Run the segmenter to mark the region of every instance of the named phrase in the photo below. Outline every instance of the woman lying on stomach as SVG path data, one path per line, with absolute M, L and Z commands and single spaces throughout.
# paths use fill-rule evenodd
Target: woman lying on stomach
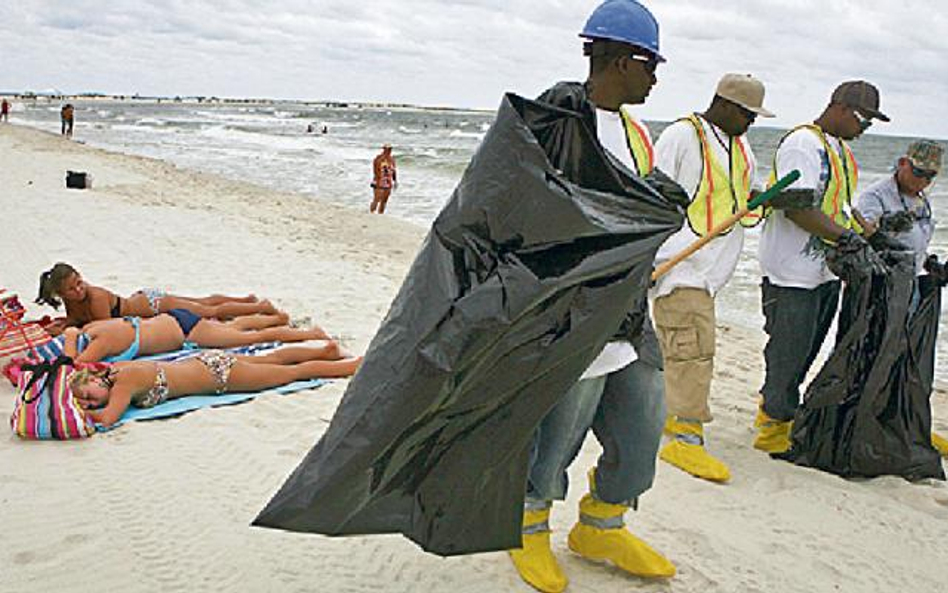
M 56 336 L 66 327 L 82 326 L 92 321 L 126 316 L 151 317 L 177 308 L 189 310 L 203 318 L 219 318 L 223 319 L 255 314 L 277 314 L 281 313 L 268 301 L 259 301 L 253 296 L 239 298 L 221 295 L 213 295 L 206 297 L 186 297 L 168 294 L 156 289 L 143 289 L 123 298 L 105 288 L 88 284 L 74 267 L 61 262 L 41 274 L 37 304 L 47 304 L 58 310 L 60 304 L 65 304 L 67 316 L 66 321 L 53 324 L 46 329 Z
M 343 352 L 335 342 L 329 341 L 326 345 L 317 348 L 303 347 L 287 347 L 262 356 L 236 356 L 225 352 L 213 350 L 203 352 L 193 358 L 168 363 L 145 361 L 115 363 L 103 369 L 83 369 L 75 372 L 69 379 L 69 385 L 76 399 L 94 422 L 108 426 L 116 423 L 130 404 L 145 409 L 172 399 L 192 395 L 260 391 L 301 380 L 352 376 L 361 361 L 361 357 L 353 357 Z
M 151 318 L 128 317 L 91 322 L 82 331 L 73 327 L 67 328 L 64 334 L 64 351 L 79 354 L 72 357 L 78 362 L 94 362 L 102 360 L 109 362 L 126 361 L 141 356 L 178 350 L 188 341 L 205 348 L 227 348 L 267 342 L 297 342 L 316 339 L 326 339 L 330 337 L 320 328 L 298 329 L 283 325 L 287 319 L 282 315 L 257 315 L 240 317 L 228 322 L 204 319 L 185 309 L 175 309 Z M 83 333 L 89 340 L 83 352 L 78 353 L 78 339 Z

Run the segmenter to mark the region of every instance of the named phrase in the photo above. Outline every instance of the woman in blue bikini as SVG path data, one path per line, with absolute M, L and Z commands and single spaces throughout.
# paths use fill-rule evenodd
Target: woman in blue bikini
M 152 407 L 167 400 L 190 395 L 231 392 L 259 391 L 301 380 L 317 378 L 346 377 L 354 374 L 362 359 L 345 354 L 334 341 L 319 348 L 296 347 L 284 348 L 263 356 L 236 356 L 222 351 L 206 351 L 194 358 L 167 363 L 145 361 L 116 363 L 101 369 L 85 369 L 77 371 L 70 377 L 69 384 L 76 399 L 94 422 L 108 426 L 115 423 L 129 406 Z
M 238 317 L 232 321 L 226 322 L 204 319 L 185 309 L 173 309 L 168 312 L 149 318 L 130 317 L 97 321 L 90 323 L 82 330 L 72 327 L 66 329 L 64 351 L 77 353 L 76 362 L 93 362 L 104 360 L 108 362 L 127 361 L 139 356 L 173 351 L 179 349 L 188 341 L 205 348 L 227 348 L 267 342 L 295 342 L 330 338 L 321 328 L 299 329 L 287 326 L 285 315 L 257 315 Z M 83 334 L 88 342 L 83 352 L 78 354 L 78 341 Z
M 121 297 L 105 288 L 88 284 L 74 267 L 66 263 L 60 262 L 41 274 L 37 304 L 47 304 L 58 310 L 60 304 L 65 304 L 67 316 L 65 321 L 52 324 L 46 329 L 55 336 L 67 327 L 80 327 L 92 321 L 128 316 L 141 317 L 151 317 L 176 309 L 186 309 L 203 318 L 215 318 L 224 319 L 256 314 L 282 314 L 268 300 L 259 301 L 253 296 L 240 298 L 221 295 L 212 295 L 208 297 L 187 297 L 170 294 L 157 289 L 148 288 L 140 290 L 125 298 Z

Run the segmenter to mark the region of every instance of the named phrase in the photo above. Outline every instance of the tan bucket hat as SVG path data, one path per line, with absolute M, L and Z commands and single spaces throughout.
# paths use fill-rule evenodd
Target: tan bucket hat
M 763 117 L 774 117 L 773 113 L 763 107 L 763 101 L 765 92 L 763 83 L 749 74 L 740 74 L 728 73 L 721 78 L 717 86 L 716 93 L 719 96 Z

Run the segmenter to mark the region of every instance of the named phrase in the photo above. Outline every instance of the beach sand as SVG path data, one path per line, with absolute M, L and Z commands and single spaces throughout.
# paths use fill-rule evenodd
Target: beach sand
M 379 536 L 338 539 L 251 528 L 248 524 L 323 432 L 347 384 L 336 380 L 320 389 L 284 396 L 268 393 L 247 404 L 192 413 L 178 419 L 132 424 L 82 442 L 24 442 L 7 431 L 0 437 L 0 591 L 227 591 L 436 592 L 529 591 L 503 552 L 447 559 L 426 554 L 400 536 Z M 39 273 L 60 259 L 74 264 L 88 280 L 125 294 L 151 284 L 183 294 L 252 293 L 271 298 L 296 320 L 318 322 L 351 349 L 362 352 L 380 324 L 426 230 L 366 211 L 352 211 L 310 198 L 277 192 L 179 169 L 163 162 L 105 152 L 35 130 L 0 125 L 0 284 L 31 302 Z M 569 591 L 813 592 L 918 590 L 936 592 L 948 589 L 948 486 L 935 482 L 911 484 L 899 478 L 854 481 L 776 461 L 751 448 L 755 389 L 761 383 L 763 333 L 722 326 L 712 406 L 717 420 L 708 427 L 709 448 L 730 464 L 734 480 L 725 487 L 700 481 L 661 463 L 654 487 L 627 518 L 632 530 L 671 558 L 680 574 L 670 581 L 648 582 L 581 559 L 567 551 L 565 539 L 585 487 L 585 470 L 595 462 L 599 446 L 590 438 L 572 469 L 573 486 L 568 501 L 553 508 L 554 548 L 571 580 Z M 66 190 L 63 181 L 67 168 L 94 174 L 92 190 Z M 937 428 L 948 430 L 948 395 L 940 388 L 933 398 Z M 0 417 L 7 418 L 13 407 L 13 389 L 0 384 Z M 50 313 L 33 306 L 30 314 Z

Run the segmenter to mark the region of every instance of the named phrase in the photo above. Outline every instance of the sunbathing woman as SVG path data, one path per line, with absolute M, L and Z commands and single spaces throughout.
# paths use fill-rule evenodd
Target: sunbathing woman
M 166 313 L 144 319 L 135 317 L 101 320 L 87 324 L 82 331 L 74 327 L 65 329 L 64 351 L 76 352 L 79 336 L 84 333 L 88 339 L 88 344 L 81 354 L 73 358 L 78 362 L 93 362 L 101 360 L 112 362 L 132 360 L 138 356 L 174 351 L 181 348 L 186 340 L 201 347 L 216 348 L 226 348 L 273 341 L 294 342 L 316 339 L 328 339 L 328 335 L 320 328 L 298 329 L 284 325 L 286 318 L 281 315 L 257 315 L 240 317 L 228 322 L 204 319 L 185 309 L 174 309 Z
M 60 334 L 65 327 L 82 326 L 91 321 L 125 316 L 150 317 L 178 308 L 191 311 L 203 318 L 229 318 L 260 313 L 275 314 L 280 312 L 268 301 L 258 301 L 252 296 L 241 298 L 218 295 L 206 297 L 186 297 L 168 294 L 156 289 L 143 289 L 124 299 L 107 289 L 87 284 L 76 269 L 68 264 L 60 262 L 40 275 L 39 294 L 35 302 L 39 304 L 47 304 L 58 310 L 61 304 L 65 303 L 67 316 L 66 321 L 50 325 L 46 329 L 54 335 Z
M 69 384 L 80 406 L 88 410 L 91 420 L 107 426 L 115 423 L 130 405 L 145 408 L 155 406 L 167 400 L 190 395 L 235 392 L 260 391 L 296 381 L 316 378 L 343 377 L 353 375 L 361 361 L 361 357 L 351 357 L 342 352 L 334 341 L 320 348 L 294 347 L 282 349 L 264 356 L 237 356 L 219 351 L 205 351 L 194 358 L 168 363 L 144 361 L 116 363 L 100 370 L 86 369 L 77 371 L 70 377 Z

